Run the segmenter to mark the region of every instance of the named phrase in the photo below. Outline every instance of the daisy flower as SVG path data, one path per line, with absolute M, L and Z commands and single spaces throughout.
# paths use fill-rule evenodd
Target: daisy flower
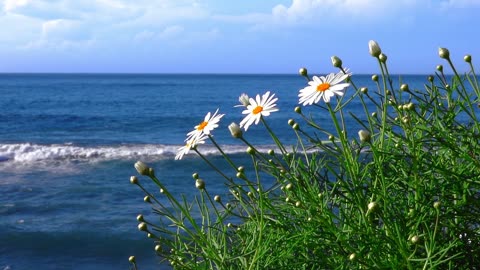
M 268 91 L 261 97 L 257 94 L 255 99 L 249 98 L 248 102 L 247 109 L 242 112 L 242 114 L 247 114 L 244 119 L 240 123 L 240 127 L 245 127 L 246 132 L 248 128 L 252 123 L 258 124 L 262 116 L 269 116 L 271 112 L 279 111 L 275 103 L 279 98 L 274 98 L 275 94 L 270 95 L 270 91 Z
M 185 145 L 179 148 L 175 157 L 175 160 L 180 160 L 182 159 L 184 155 L 188 154 L 190 150 L 194 148 L 198 145 L 200 144 L 204 144 L 206 139 L 207 135 L 200 133 L 200 135 L 194 136 L 190 138 L 187 138 L 186 143 Z
M 334 95 L 343 96 L 345 88 L 351 85 L 348 83 L 340 83 L 351 75 L 346 69 L 346 74 L 342 72 L 336 73 L 338 74 L 331 73 L 325 77 L 323 76 L 318 77 L 313 75 L 312 81 L 307 82 L 310 85 L 300 90 L 299 97 L 299 103 L 305 105 L 312 105 L 313 103 L 317 103 L 323 98 L 324 102 L 328 103 L 330 102 L 330 98 L 334 96 Z
M 189 132 L 187 135 L 187 141 L 192 138 L 200 135 L 203 134 L 209 135 L 212 130 L 218 127 L 218 123 L 220 120 L 224 115 L 225 114 L 218 114 L 218 108 L 212 116 L 210 112 L 208 112 L 203 121 L 196 126 L 195 126 L 193 131 Z

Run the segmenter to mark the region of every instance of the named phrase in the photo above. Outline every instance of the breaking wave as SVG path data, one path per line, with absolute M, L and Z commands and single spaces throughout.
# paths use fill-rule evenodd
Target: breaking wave
M 128 144 L 101 146 L 81 146 L 69 144 L 55 144 L 47 145 L 28 143 L 21 143 L 17 144 L 0 144 L 0 162 L 20 162 L 25 163 L 43 161 L 60 161 L 65 160 L 70 161 L 74 160 L 97 161 L 110 160 L 133 159 L 145 158 L 150 159 L 162 159 L 174 157 L 180 145 L 146 144 Z M 243 145 L 225 145 L 221 148 L 225 153 L 230 154 L 244 153 L 247 147 Z M 220 155 L 218 149 L 210 145 L 201 145 L 198 150 L 205 155 Z M 267 151 L 274 146 L 260 146 L 259 151 Z

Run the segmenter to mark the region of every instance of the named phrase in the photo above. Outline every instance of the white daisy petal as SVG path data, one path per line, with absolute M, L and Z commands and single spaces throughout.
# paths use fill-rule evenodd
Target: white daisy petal
M 308 82 L 308 86 L 304 88 L 299 91 L 299 104 L 305 105 L 311 105 L 318 102 L 323 99 L 324 102 L 329 103 L 331 98 L 336 95 L 343 96 L 345 89 L 351 84 L 347 83 L 340 83 L 352 75 L 348 71 L 348 69 L 345 69 L 346 73 L 340 72 L 335 74 L 331 73 L 324 77 L 313 76 L 311 81 Z
M 217 109 L 213 115 L 209 112 L 205 116 L 203 121 L 196 126 L 195 126 L 193 131 L 189 132 L 187 135 L 187 141 L 193 137 L 198 136 L 202 134 L 210 134 L 214 129 L 218 127 L 218 124 L 220 120 L 224 115 L 225 114 L 218 114 L 219 109 Z
M 256 99 L 250 98 L 249 103 L 246 110 L 242 111 L 242 114 L 247 114 L 244 118 L 240 123 L 240 127 L 242 127 L 247 131 L 249 127 L 253 124 L 257 125 L 260 121 L 262 116 L 269 116 L 271 112 L 275 112 L 278 111 L 275 102 L 279 99 L 275 97 L 275 94 L 270 95 L 270 91 L 268 91 L 261 96 L 258 93 L 255 98 Z
M 185 145 L 179 148 L 175 157 L 175 160 L 180 160 L 182 159 L 184 155 L 188 154 L 191 149 L 195 147 L 199 144 L 204 144 L 207 137 L 207 135 L 203 134 L 199 134 L 201 135 L 195 136 L 187 140 Z

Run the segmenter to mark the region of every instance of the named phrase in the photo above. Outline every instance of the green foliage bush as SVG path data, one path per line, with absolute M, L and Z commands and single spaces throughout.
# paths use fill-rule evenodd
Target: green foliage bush
M 243 135 L 243 131 L 234 123 L 229 127 L 233 136 L 246 145 L 253 164 L 247 167 L 239 166 L 225 153 L 211 135 L 206 136 L 219 150 L 233 170 L 223 172 L 201 152 L 199 144 L 186 145 L 225 179 L 231 195 L 227 197 L 211 196 L 207 184 L 198 174 L 193 174 L 199 193 L 193 203 L 171 193 L 154 174 L 153 169 L 140 162 L 135 165 L 139 173 L 150 178 L 161 190 L 160 197 L 145 189 L 135 176 L 130 181 L 142 188 L 158 219 L 147 221 L 142 215 L 138 215 L 139 229 L 155 242 L 155 252 L 175 269 L 478 269 L 480 262 L 480 192 L 480 124 L 478 117 L 480 90 L 470 55 L 463 58 L 470 68 L 469 74 L 458 74 L 446 49 L 439 49 L 439 57 L 444 58 L 455 74 L 448 81 L 441 66 L 437 68 L 436 76 L 430 76 L 423 89 L 410 89 L 407 84 L 394 85 L 386 64 L 386 57 L 375 42 L 370 42 L 370 50 L 380 67 L 380 76 L 373 75 L 376 90 L 355 86 L 355 76 L 348 76 L 347 81 L 356 93 L 350 97 L 335 96 L 332 103 L 315 102 L 312 106 L 331 115 L 334 132 L 326 130 L 298 107 L 294 110 L 304 121 L 288 121 L 298 138 L 297 146 L 288 149 L 268 126 L 268 117 L 261 116 L 260 121 L 275 141 L 277 148 L 266 153 L 257 150 Z M 363 116 L 346 114 L 344 110 L 354 98 L 360 100 L 365 112 Z M 344 124 L 347 117 L 353 118 L 364 128 L 357 134 L 348 134 Z M 332 57 L 332 64 L 343 74 L 349 75 L 338 57 Z M 306 68 L 299 72 L 310 81 Z M 273 179 L 273 184 L 266 185 L 261 179 Z M 136 269 L 135 258 L 130 259 Z M 330 138 L 326 142 L 319 138 Z

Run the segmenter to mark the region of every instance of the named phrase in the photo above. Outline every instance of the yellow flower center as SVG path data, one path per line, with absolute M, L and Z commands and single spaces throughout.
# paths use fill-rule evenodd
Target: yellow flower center
M 330 84 L 328 83 L 321 83 L 323 84 L 319 84 L 317 87 L 317 91 L 325 91 L 329 89 L 330 88 Z
M 254 113 L 252 114 L 256 114 L 255 115 L 263 111 L 263 107 L 261 106 L 256 106 L 258 107 L 254 108 L 252 112 Z
M 198 125 L 197 130 L 200 130 L 198 131 L 202 130 L 207 126 L 208 122 L 204 121 L 202 122 Z

